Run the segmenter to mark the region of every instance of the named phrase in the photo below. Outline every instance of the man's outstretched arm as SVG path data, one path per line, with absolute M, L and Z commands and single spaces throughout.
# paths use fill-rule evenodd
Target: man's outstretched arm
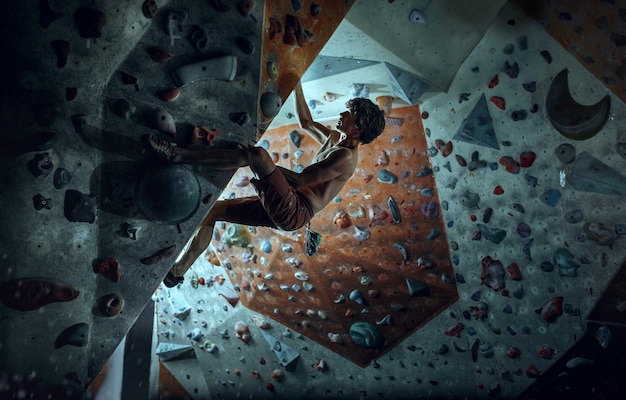
M 299 124 L 309 135 L 313 139 L 320 144 L 324 144 L 328 138 L 336 132 L 313 120 L 309 109 L 304 97 L 301 84 L 299 81 L 294 90 L 295 92 L 296 114 Z

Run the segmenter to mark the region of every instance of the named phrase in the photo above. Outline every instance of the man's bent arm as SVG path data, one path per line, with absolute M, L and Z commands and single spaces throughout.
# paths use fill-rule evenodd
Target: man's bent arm
M 295 88 L 296 113 L 299 124 L 309 135 L 313 139 L 320 144 L 324 144 L 327 139 L 332 133 L 332 131 L 323 125 L 313 120 L 303 94 L 301 83 L 299 81 Z

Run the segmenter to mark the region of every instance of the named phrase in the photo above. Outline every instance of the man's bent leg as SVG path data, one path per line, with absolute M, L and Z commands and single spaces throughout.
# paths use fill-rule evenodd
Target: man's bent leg
M 163 139 L 158 138 L 154 136 L 149 136 L 148 141 L 154 152 L 160 154 L 170 161 L 184 163 L 195 163 L 205 165 L 212 169 L 221 170 L 229 170 L 236 169 L 240 167 L 249 166 L 259 179 L 266 177 L 276 168 L 274 163 L 265 149 L 255 146 L 232 149 L 189 150 L 177 147 Z

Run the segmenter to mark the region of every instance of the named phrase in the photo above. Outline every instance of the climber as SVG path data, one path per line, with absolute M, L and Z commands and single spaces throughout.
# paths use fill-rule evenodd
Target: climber
M 369 99 L 355 97 L 346 103 L 348 110 L 340 114 L 337 130 L 333 130 L 313 120 L 303 94 L 301 84 L 297 83 L 295 90 L 296 115 L 300 126 L 321 146 L 311 164 L 298 173 L 276 165 L 265 149 L 256 146 L 214 150 L 190 150 L 179 148 L 165 140 L 152 136 L 148 138 L 149 150 L 161 157 L 176 163 L 198 163 L 217 170 L 231 170 L 248 165 L 255 176 L 251 181 L 259 195 L 255 196 L 217 201 L 200 224 L 186 250 L 164 279 L 165 286 L 172 287 L 183 280 L 183 275 L 208 246 L 212 238 L 215 222 L 221 221 L 250 226 L 261 226 L 293 231 L 307 225 L 312 217 L 326 206 L 341 190 L 354 172 L 357 165 L 359 144 L 369 143 L 379 136 L 385 125 L 384 113 Z

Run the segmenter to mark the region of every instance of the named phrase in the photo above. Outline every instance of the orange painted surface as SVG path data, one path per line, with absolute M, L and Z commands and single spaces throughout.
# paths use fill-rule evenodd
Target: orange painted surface
M 159 400 L 163 399 L 172 400 L 190 400 L 193 398 L 189 394 L 173 375 L 169 371 L 163 364 L 159 362 L 159 374 L 158 397 Z
M 265 4 L 261 70 L 259 96 L 268 91 L 279 94 L 284 102 L 297 83 L 312 63 L 352 6 L 354 2 L 332 0 L 300 1 L 301 7 L 298 11 L 294 10 L 290 1 L 274 0 L 266 0 Z M 295 45 L 285 43 L 286 19 L 287 14 L 294 16 L 305 31 L 309 33 L 305 41 Z M 267 118 L 259 110 L 258 121 L 261 134 L 270 124 L 273 118 Z M 270 39 L 270 18 L 280 23 L 281 29 L 274 37 Z M 320 5 L 320 13 L 314 17 L 311 13 L 311 3 L 316 3 Z M 276 74 L 273 78 L 268 71 L 268 63 L 273 63 L 276 69 Z
M 517 4 L 545 27 L 546 31 L 552 36 L 589 71 L 620 99 L 626 102 L 626 36 L 625 23 L 620 14 L 620 9 L 626 9 L 625 1 L 618 1 L 612 5 L 607 2 L 600 1 L 591 3 L 583 0 L 558 0 L 550 2 L 538 1 L 524 1 L 516 0 Z
M 218 257 L 230 260 L 234 276 L 231 283 L 241 286 L 240 299 L 245 306 L 276 320 L 340 354 L 360 366 L 365 366 L 394 346 L 458 299 L 456 286 L 442 282 L 442 273 L 454 278 L 441 210 L 437 219 L 427 219 L 421 212 L 421 205 L 427 201 L 439 202 L 433 175 L 415 177 L 425 167 L 430 167 L 425 136 L 418 106 L 392 110 L 391 117 L 404 119 L 402 126 L 388 126 L 375 142 L 361 147 L 357 171 L 339 195 L 341 201 L 331 203 L 312 219 L 312 229 L 324 235 L 318 254 L 307 257 L 304 245 L 304 228 L 292 234 L 259 227 L 249 234 L 254 258 L 248 262 L 242 261 L 242 255 L 246 250 L 239 247 L 223 247 Z M 294 125 L 266 132 L 262 138 L 270 143 L 269 153 L 277 153 L 279 165 L 293 169 L 299 164 L 307 165 L 319 147 L 302 130 L 301 158 L 295 159 L 296 148 L 289 139 L 289 133 L 298 127 Z M 379 326 L 386 340 L 385 348 L 374 350 L 357 347 L 347 335 L 353 322 L 364 321 L 375 324 L 389 314 L 393 317 L 393 325 Z M 334 222 L 335 216 L 340 210 L 352 215 L 352 223 L 371 232 L 371 238 L 361 242 L 354 238 L 354 225 L 341 230 Z M 385 168 L 400 178 L 396 184 L 380 183 L 376 178 L 378 157 L 382 150 L 388 154 L 389 165 Z M 245 175 L 251 176 L 248 169 L 240 169 L 222 194 L 241 196 L 255 194 L 252 187 L 237 188 L 233 183 Z M 409 297 L 406 277 L 428 284 L 431 296 Z M 370 224 L 367 214 L 370 205 L 374 205 L 388 213 L 387 219 Z M 390 194 L 400 209 L 401 223 L 394 223 L 387 203 Z M 310 292 L 302 290 L 302 282 L 294 277 L 296 270 L 307 273 L 314 290 Z M 350 292 L 356 289 L 363 293 L 367 304 L 360 305 L 348 299 Z M 420 256 L 432 260 L 434 267 L 423 271 L 416 262 Z M 398 241 L 408 249 L 408 260 L 404 262 L 400 250 L 391 246 Z M 331 342 L 328 333 L 339 333 L 346 342 L 342 345 Z M 264 239 L 271 241 L 272 253 L 261 252 L 260 245 Z M 423 188 L 431 188 L 435 196 L 428 198 L 419 192 Z M 291 256 L 303 264 L 296 268 L 286 261 Z M 440 236 L 432 240 L 427 239 L 433 228 L 440 232 Z M 291 244 L 293 253 L 281 251 L 281 244 Z M 367 294 L 371 290 L 378 290 L 381 297 L 373 298 Z M 334 303 L 342 293 L 346 298 L 345 303 Z M 263 283 L 270 287 L 267 292 L 256 289 Z M 354 217 L 361 207 L 366 215 L 360 218 Z M 290 287 L 297 283 L 301 289 L 298 293 Z M 329 316 L 326 320 L 319 316 L 318 310 Z M 275 274 L 272 280 L 263 278 L 269 273 Z M 355 314 L 351 317 L 345 316 L 349 308 Z M 281 290 L 278 285 L 287 285 L 290 290 Z M 252 284 L 249 290 L 244 289 L 246 282 Z M 336 121 L 326 124 L 334 129 Z M 367 279 L 370 283 L 365 285 L 361 279 Z M 363 177 L 373 177 L 366 183 Z M 306 315 L 310 309 L 315 315 Z

